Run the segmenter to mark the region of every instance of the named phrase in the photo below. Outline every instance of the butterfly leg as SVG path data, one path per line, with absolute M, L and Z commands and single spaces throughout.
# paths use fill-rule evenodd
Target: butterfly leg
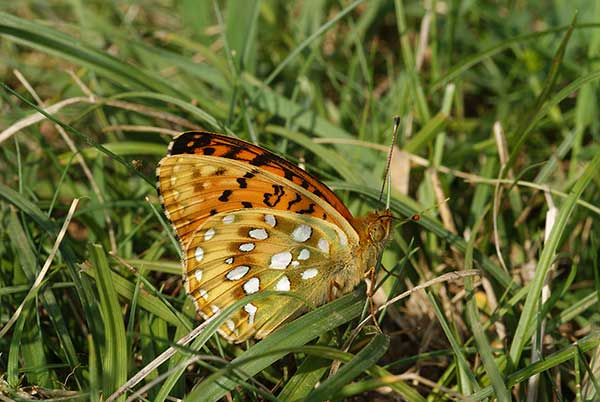
M 334 299 L 333 290 L 335 288 L 339 291 L 341 291 L 341 286 L 333 279 L 331 279 L 329 283 L 328 292 L 328 302 L 330 302 Z
M 376 312 L 376 308 L 373 298 L 374 300 L 375 274 L 375 267 L 372 267 L 366 274 L 365 276 L 369 276 L 368 288 L 367 292 L 368 300 L 369 300 L 370 314 L 374 324 L 379 331 L 383 332 L 380 327 L 377 321 Z

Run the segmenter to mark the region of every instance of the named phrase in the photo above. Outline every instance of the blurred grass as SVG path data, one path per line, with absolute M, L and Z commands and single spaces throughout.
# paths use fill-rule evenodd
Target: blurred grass
M 27 302 L 14 327 L 0 341 L 0 394 L 13 398 L 103 400 L 196 325 L 193 303 L 182 292 L 177 251 L 153 209 L 158 202 L 153 184 L 155 164 L 166 151 L 169 134 L 197 127 L 230 134 L 261 144 L 308 168 L 330 183 L 356 216 L 375 208 L 385 162 L 384 152 L 351 143 L 355 138 L 371 144 L 389 144 L 393 115 L 401 116 L 401 147 L 414 155 L 410 171 L 394 162 L 393 177 L 410 179 L 406 195 L 394 190 L 391 206 L 403 218 L 427 209 L 419 221 L 400 225 L 382 260 L 396 276 L 382 286 L 383 298 L 392 298 L 410 287 L 451 271 L 482 269 L 483 277 L 437 284 L 387 308 L 379 320 L 385 334 L 376 336 L 370 326 L 349 338 L 364 310 L 364 288 L 307 314 L 261 342 L 233 346 L 214 335 L 217 325 L 150 374 L 133 389 L 164 378 L 142 394 L 149 400 L 176 398 L 216 400 L 228 394 L 237 400 L 372 399 L 445 400 L 458 397 L 532 400 L 533 389 L 539 400 L 595 400 L 600 393 L 598 222 L 600 172 L 598 108 L 600 68 L 600 4 L 583 0 L 564 2 L 513 1 L 501 5 L 491 2 L 373 0 L 280 2 L 268 0 L 214 2 L 205 0 L 49 2 L 28 0 L 0 5 L 0 214 L 0 325 L 4 325 L 19 306 L 48 255 L 73 197 L 83 201 L 35 300 Z M 500 265 L 494 241 L 494 196 L 497 194 L 497 244 L 508 269 Z M 31 120 L 37 109 L 66 102 L 41 119 Z M 186 367 L 177 366 L 195 353 L 198 361 Z M 507 177 L 501 188 L 493 179 Z M 556 220 L 547 213 L 556 206 Z M 542 343 L 531 341 L 543 332 Z

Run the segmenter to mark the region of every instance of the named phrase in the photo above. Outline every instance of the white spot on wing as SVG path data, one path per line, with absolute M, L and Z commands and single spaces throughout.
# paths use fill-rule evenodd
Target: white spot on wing
M 310 256 L 310 251 L 307 249 L 305 248 L 301 250 L 297 258 L 299 260 L 307 260 Z
M 249 231 L 249 237 L 259 240 L 264 240 L 268 238 L 268 234 L 266 230 L 263 228 L 259 228 L 257 229 L 253 229 Z
M 280 291 L 289 291 L 290 289 L 290 282 L 287 276 L 284 275 L 277 283 L 275 286 L 275 290 Z
M 195 260 L 196 258 L 197 262 L 201 262 L 203 260 L 204 256 L 204 251 L 201 247 L 197 247 L 195 251 Z
M 257 307 L 251 303 L 249 303 L 244 306 L 244 310 L 248 313 L 248 321 L 249 325 L 253 325 L 256 312 L 257 312 Z
M 231 257 L 227 258 L 224 262 L 229 265 L 233 263 L 234 259 L 233 257 Z
M 294 229 L 292 233 L 292 237 L 295 241 L 300 242 L 304 242 L 309 239 L 312 233 L 312 228 L 309 226 L 305 224 L 301 224 Z
M 211 228 L 207 230 L 204 235 L 204 240 L 207 241 L 211 240 L 214 237 L 215 233 L 215 229 L 213 228 Z
M 304 280 L 310 279 L 314 277 L 318 274 L 318 270 L 314 268 L 309 268 L 311 269 L 308 269 L 303 272 L 302 271 L 301 278 Z
M 291 265 L 294 267 L 296 267 L 300 265 L 300 262 L 299 262 L 295 260 L 291 262 Z
M 327 240 L 325 239 L 320 239 L 317 244 L 318 248 L 327 253 L 329 253 L 329 244 Z
M 289 265 L 292 260 L 292 255 L 289 251 L 285 251 L 280 253 L 274 254 L 271 258 L 270 266 L 268 267 L 275 269 L 284 269 Z
M 235 219 L 234 215 L 227 215 L 223 217 L 222 222 L 225 224 L 229 224 L 233 223 Z
M 198 292 L 203 299 L 208 300 L 208 294 L 206 290 L 201 288 L 197 290 L 199 291 Z
M 230 271 L 226 274 L 226 278 L 233 281 L 234 280 L 238 280 L 245 276 L 249 271 L 250 267 L 245 265 L 241 265 L 236 267 Z
M 338 231 L 337 234 L 338 234 L 339 242 L 342 247 L 344 247 L 348 245 L 348 241 L 347 237 L 345 233 L 341 231 Z
M 196 269 L 194 275 L 197 281 L 201 281 L 203 276 L 203 271 L 200 269 Z
M 249 295 L 258 292 L 260 287 L 260 281 L 258 278 L 254 277 L 244 283 L 243 288 L 244 292 Z
M 211 304 L 210 307 L 213 312 L 213 314 L 215 314 L 219 313 L 220 309 L 219 307 L 214 304 Z
M 239 246 L 239 250 L 243 252 L 249 252 L 255 249 L 255 244 L 253 243 L 244 243 Z
M 276 218 L 273 216 L 275 215 L 267 214 L 264 217 L 265 222 L 270 225 L 270 226 L 275 227 L 277 223 Z
M 233 332 L 235 328 L 235 324 L 233 320 L 231 319 L 227 319 L 225 322 L 225 324 L 230 331 Z

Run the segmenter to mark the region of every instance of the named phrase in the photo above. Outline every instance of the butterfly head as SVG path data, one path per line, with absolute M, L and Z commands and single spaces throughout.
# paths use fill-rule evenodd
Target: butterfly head
M 392 216 L 390 210 L 384 210 L 382 211 L 377 211 L 369 215 L 367 230 L 368 235 L 371 242 L 376 244 L 380 244 L 382 249 L 389 240 L 391 232 L 392 222 Z
M 384 209 L 386 210 L 376 211 L 360 218 L 355 219 L 353 224 L 360 238 L 360 246 L 357 248 L 356 255 L 360 262 L 358 265 L 366 272 L 375 266 L 379 257 L 384 249 L 391 236 L 393 224 L 392 224 L 393 218 L 390 209 Z

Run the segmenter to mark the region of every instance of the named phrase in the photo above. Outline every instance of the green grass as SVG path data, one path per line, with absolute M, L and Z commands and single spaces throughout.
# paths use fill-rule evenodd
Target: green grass
M 464 399 L 592 401 L 600 395 L 600 228 L 600 126 L 598 118 L 600 66 L 600 5 L 586 0 L 493 2 L 372 0 L 280 2 L 272 0 L 214 2 L 205 0 L 45 2 L 29 0 L 0 4 L 0 332 L 0 395 L 3 399 L 105 400 L 130 379 L 140 379 L 118 397 L 151 400 L 340 400 L 352 398 L 424 401 Z M 399 225 L 381 261 L 393 275 L 382 274 L 378 303 L 449 272 L 477 269 L 481 274 L 433 284 L 387 307 L 378 318 L 383 334 L 370 323 L 356 332 L 358 323 L 368 315 L 364 286 L 293 321 L 262 341 L 230 346 L 215 333 L 225 316 L 203 325 L 194 341 L 176 343 L 199 325 L 193 304 L 182 289 L 177 246 L 161 213 L 154 185 L 154 170 L 173 133 L 199 128 L 251 140 L 305 166 L 331 186 L 356 216 L 376 209 L 395 115 L 400 116 L 400 147 L 412 155 L 410 163 L 393 161 L 392 179 L 410 179 L 406 193 L 393 186 L 390 204 L 395 215 L 405 218 L 421 212 L 421 219 Z M 171 346 L 175 351 L 156 367 L 149 364 Z M 38 288 L 31 288 L 45 263 L 49 268 Z M 53 254 L 52 250 L 66 220 L 69 229 Z M 74 198 L 81 200 L 73 216 L 67 214 Z

